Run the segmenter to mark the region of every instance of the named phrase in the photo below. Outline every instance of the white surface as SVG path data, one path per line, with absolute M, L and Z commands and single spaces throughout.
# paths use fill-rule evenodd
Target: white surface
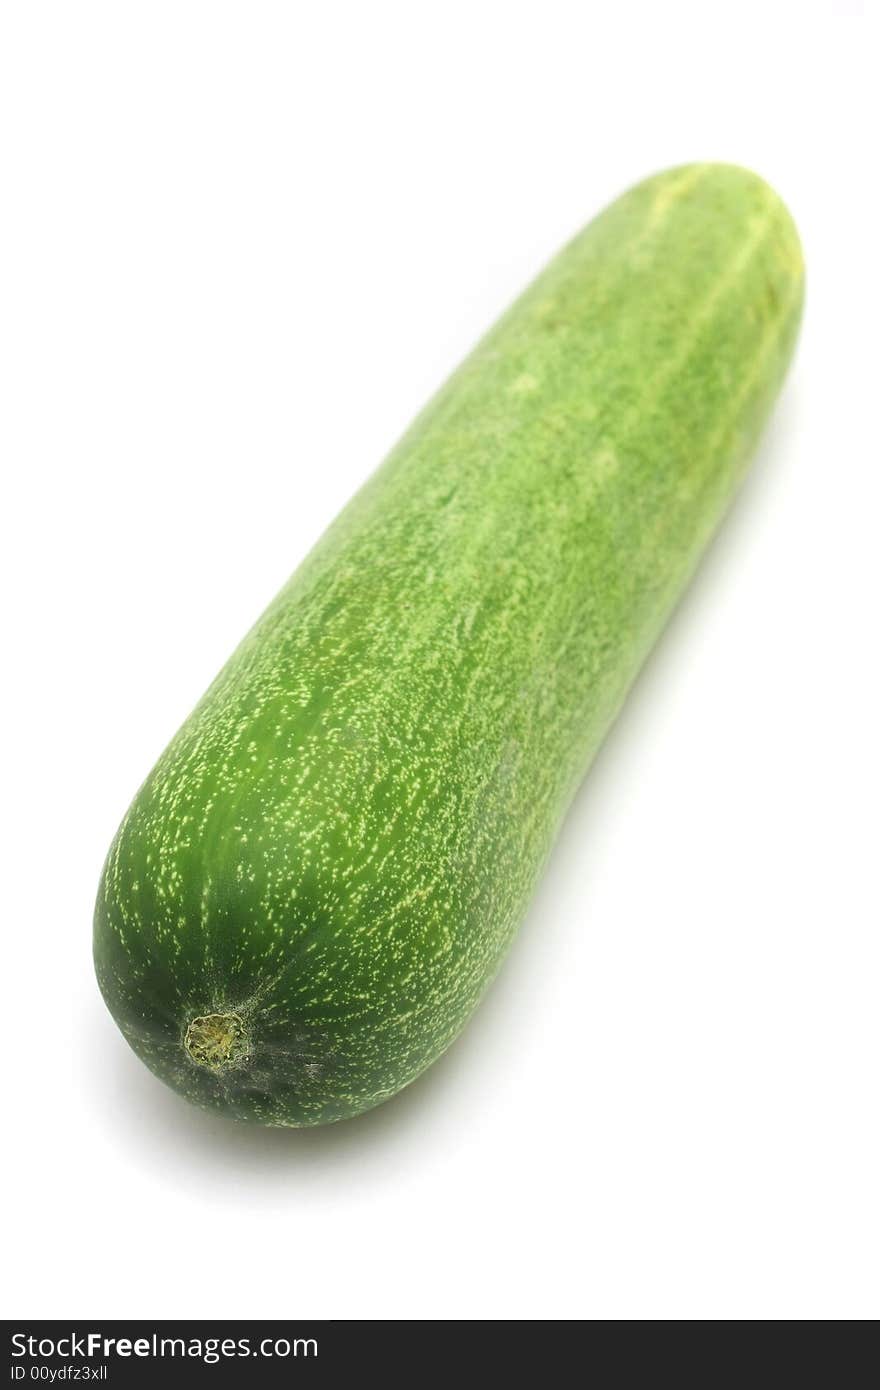
M 5 4 L 0 21 L 2 456 L 4 463 L 4 1079 L 7 1315 L 611 1318 L 869 1317 L 879 1314 L 880 1130 L 878 1123 L 878 516 L 876 228 L 876 78 L 867 4 L 226 4 Z M 129 1055 L 92 982 L 89 920 L 103 854 L 136 785 L 247 626 L 449 369 L 562 242 L 628 184 L 668 164 L 709 157 L 750 164 L 777 185 L 803 229 L 810 286 L 801 352 L 752 478 L 580 794 L 532 911 L 499 981 L 460 1043 L 411 1091 L 366 1118 L 318 1133 L 251 1132 L 189 1110 Z

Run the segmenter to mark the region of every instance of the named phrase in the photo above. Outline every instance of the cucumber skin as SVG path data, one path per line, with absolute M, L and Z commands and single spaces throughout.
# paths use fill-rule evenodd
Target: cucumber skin
M 197 1104 L 266 1125 L 308 1125 L 337 1120 L 375 1106 L 418 1076 L 456 1037 L 495 973 L 522 917 L 574 791 L 732 496 L 786 370 L 801 317 L 803 269 L 797 233 L 781 201 L 759 177 L 732 165 L 688 165 L 646 180 L 617 200 L 566 247 L 481 342 L 338 518 L 235 652 L 142 786 L 110 849 L 97 898 L 94 951 L 100 990 L 131 1047 L 158 1076 Z M 195 1016 L 233 1011 L 250 1034 L 247 1053 L 218 1071 L 196 1064 L 182 1045 Z

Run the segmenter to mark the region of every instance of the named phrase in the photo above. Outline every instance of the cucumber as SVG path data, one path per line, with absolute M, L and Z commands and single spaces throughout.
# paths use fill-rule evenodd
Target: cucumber
M 802 310 L 803 268 L 797 232 L 778 196 L 752 172 L 703 163 L 663 172 L 621 196 L 559 254 L 432 400 L 382 466 L 352 500 L 234 653 L 140 789 L 110 848 L 98 895 L 93 949 L 100 988 L 126 1039 L 151 1070 L 194 1103 L 268 1125 L 308 1125 L 338 1120 L 377 1105 L 413 1080 L 455 1039 L 497 970 L 536 884 L 572 795 L 737 486 L 790 359 Z

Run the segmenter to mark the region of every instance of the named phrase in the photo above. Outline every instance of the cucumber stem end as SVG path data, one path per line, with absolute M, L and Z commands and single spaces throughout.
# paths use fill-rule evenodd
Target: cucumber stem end
M 249 1052 L 249 1037 L 242 1018 L 236 1012 L 207 1014 L 193 1018 L 188 1024 L 183 1041 L 186 1052 L 194 1062 L 213 1071 L 221 1071 L 241 1060 Z

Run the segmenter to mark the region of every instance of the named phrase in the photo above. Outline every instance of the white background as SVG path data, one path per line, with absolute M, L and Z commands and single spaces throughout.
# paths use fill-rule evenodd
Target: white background
M 867 3 L 515 4 L 5 3 L 0 21 L 0 454 L 3 464 L 3 1015 L 7 1316 L 287 1316 L 477 1318 L 866 1318 L 880 1314 L 878 814 L 878 463 L 877 399 L 876 40 Z M 673 163 L 716 158 L 750 164 L 778 187 L 803 230 L 810 288 L 800 352 L 752 477 L 579 795 L 529 917 L 496 985 L 458 1045 L 406 1094 L 366 1117 L 320 1132 L 259 1132 L 200 1114 L 160 1086 L 127 1050 L 92 982 L 89 920 L 103 854 L 137 784 L 246 628 L 447 372 L 561 243 L 629 183 Z

